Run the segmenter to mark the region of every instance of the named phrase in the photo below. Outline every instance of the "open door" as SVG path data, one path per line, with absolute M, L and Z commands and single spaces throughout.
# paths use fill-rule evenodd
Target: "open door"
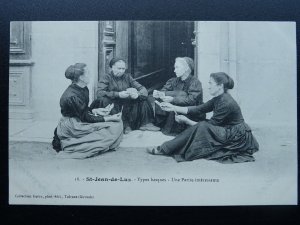
M 136 80 L 145 86 L 150 91 L 161 88 L 167 80 L 174 76 L 174 66 L 175 58 L 187 56 L 194 59 L 194 47 L 193 43 L 194 37 L 194 22 L 190 21 L 119 21 L 115 22 L 111 21 L 100 22 L 99 39 L 99 77 L 108 70 L 107 66 L 110 59 L 115 55 L 125 57 L 128 62 L 128 70 Z

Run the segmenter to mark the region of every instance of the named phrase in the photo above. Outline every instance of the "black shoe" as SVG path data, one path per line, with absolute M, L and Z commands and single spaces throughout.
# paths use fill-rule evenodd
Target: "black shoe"
M 124 130 L 124 134 L 127 134 L 131 132 L 132 130 L 128 125 Z
M 150 147 L 146 148 L 147 153 L 154 155 L 163 155 L 163 154 L 160 150 L 160 146 L 156 146 L 158 147 Z

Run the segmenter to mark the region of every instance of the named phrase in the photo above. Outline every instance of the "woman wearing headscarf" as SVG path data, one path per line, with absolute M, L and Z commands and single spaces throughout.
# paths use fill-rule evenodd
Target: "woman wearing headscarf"
M 180 123 L 188 124 L 190 127 L 173 139 L 164 143 L 160 146 L 152 148 L 148 148 L 148 152 L 152 154 L 166 155 L 173 156 L 177 162 L 185 161 L 189 161 L 202 158 L 211 160 L 215 160 L 222 163 L 233 163 L 254 161 L 253 153 L 259 151 L 259 146 L 255 138 L 252 134 L 250 127 L 246 124 L 243 118 L 240 107 L 226 90 L 234 88 L 234 81 L 226 73 L 220 72 L 210 74 L 209 91 L 213 98 L 207 102 L 198 106 L 182 107 L 173 105 L 165 102 L 162 106 L 163 110 L 170 111 L 174 111 L 180 114 L 185 114 L 176 116 L 176 120 Z M 197 122 L 191 120 L 184 115 L 198 114 L 212 112 L 214 113 L 210 120 Z
M 65 72 L 65 77 L 71 80 L 72 82 L 64 92 L 60 99 L 60 104 L 62 117 L 55 131 L 55 135 L 53 143 L 56 150 L 59 151 L 59 156 L 66 158 L 86 158 L 98 155 L 109 150 L 114 150 L 119 146 L 123 133 L 123 125 L 121 119 L 121 114 L 108 115 L 110 111 L 109 107 L 105 108 L 100 108 L 91 110 L 88 106 L 89 102 L 89 92 L 87 85 L 89 82 L 89 75 L 87 66 L 83 63 L 77 63 L 68 67 Z
M 154 90 L 153 95 L 159 102 L 168 102 L 174 105 L 179 106 L 192 106 L 199 105 L 203 103 L 203 98 L 202 87 L 201 83 L 196 76 L 193 76 L 194 63 L 192 59 L 188 57 L 179 57 L 175 59 L 174 70 L 176 77 L 171 79 L 167 81 L 163 88 L 159 91 Z M 175 121 L 175 112 L 167 112 L 162 110 L 158 103 L 155 106 L 155 125 L 162 128 L 162 132 L 167 135 L 175 136 L 187 128 L 186 124 L 180 124 Z M 205 114 L 199 114 L 197 115 L 188 115 L 189 118 L 195 121 L 205 120 Z
M 125 73 L 126 67 L 125 61 L 121 58 L 113 58 L 109 64 L 111 71 L 107 74 L 101 77 L 98 84 L 97 97 L 98 99 L 92 103 L 91 107 L 105 107 L 110 104 L 114 103 L 114 107 L 112 110 L 112 114 L 122 111 L 122 118 L 124 125 L 124 133 L 126 134 L 133 130 L 139 129 L 142 130 L 147 130 L 156 131 L 161 130 L 153 125 L 154 113 L 152 108 L 151 103 L 148 98 L 148 93 L 146 88 L 133 79 L 129 73 Z

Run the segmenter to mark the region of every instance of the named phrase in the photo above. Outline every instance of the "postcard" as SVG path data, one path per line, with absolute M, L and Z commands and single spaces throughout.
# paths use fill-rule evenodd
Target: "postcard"
M 9 205 L 110 205 L 143 206 L 215 206 L 248 205 L 297 205 L 297 85 L 296 22 L 226 21 L 167 21 L 147 20 L 107 21 L 10 21 L 9 87 Z

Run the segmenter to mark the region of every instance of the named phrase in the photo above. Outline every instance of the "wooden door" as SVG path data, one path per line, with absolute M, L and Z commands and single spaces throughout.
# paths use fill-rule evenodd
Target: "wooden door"
M 170 47 L 169 45 L 170 51 L 170 56 L 173 60 L 177 57 L 182 57 L 186 56 L 189 57 L 194 58 L 194 47 L 192 43 L 192 42 L 194 38 L 194 22 L 188 21 L 174 21 L 169 23 Z
M 166 77 L 168 73 L 167 68 L 169 64 L 168 47 L 168 36 L 166 30 L 166 25 L 164 22 L 148 21 L 131 21 L 129 28 L 129 36 L 130 34 L 129 43 L 129 53 L 128 57 L 129 61 L 129 70 L 134 78 L 148 88 L 159 86 L 163 79 L 162 78 Z
M 115 55 L 123 57 L 127 60 L 128 68 L 127 72 L 131 73 L 133 77 L 151 91 L 156 88 L 160 88 L 167 80 L 174 76 L 174 63 L 176 57 L 188 56 L 194 59 L 194 47 L 192 43 L 194 27 L 194 22 L 178 21 L 125 21 L 107 22 L 100 22 L 99 37 L 100 35 L 99 50 L 100 55 L 99 60 L 99 74 L 105 73 L 108 68 L 108 61 Z
M 116 22 L 114 21 L 100 21 L 99 24 L 99 42 L 98 46 L 99 50 L 99 64 L 98 62 L 99 68 L 98 79 L 99 81 L 100 77 L 109 72 L 109 63 L 112 58 L 116 55 Z
M 34 115 L 33 107 L 32 102 L 32 76 L 31 71 L 34 64 L 31 58 L 31 22 L 14 21 L 10 23 L 10 34 L 9 65 L 9 108 L 10 106 L 9 114 L 9 118 L 18 119 L 32 119 Z

